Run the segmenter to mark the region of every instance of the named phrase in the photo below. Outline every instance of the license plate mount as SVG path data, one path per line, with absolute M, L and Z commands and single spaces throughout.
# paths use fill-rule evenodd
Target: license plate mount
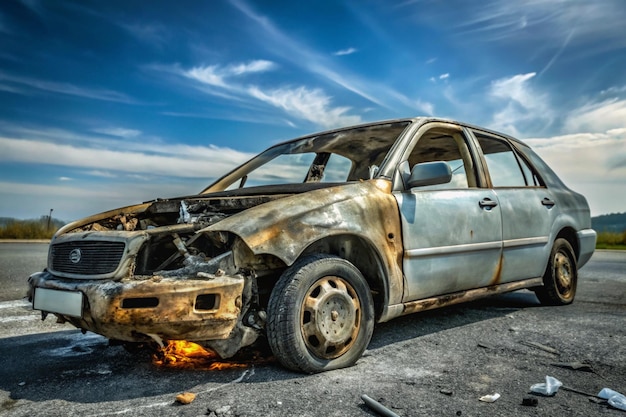
M 65 291 L 36 287 L 34 295 L 33 308 L 37 310 L 65 315 L 79 318 L 82 317 L 83 303 L 83 293 L 76 291 Z

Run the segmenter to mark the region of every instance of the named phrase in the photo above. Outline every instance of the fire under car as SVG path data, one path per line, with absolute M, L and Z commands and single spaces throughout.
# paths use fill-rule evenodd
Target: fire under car
M 176 198 L 163 198 L 98 214 L 69 224 L 57 232 L 50 243 L 47 269 L 29 277 L 29 296 L 34 308 L 80 328 L 128 345 L 179 340 L 196 342 L 227 358 L 256 343 L 267 343 L 280 363 L 289 369 L 310 373 L 351 366 L 360 358 L 371 339 L 375 323 L 385 322 L 399 316 L 520 289 L 531 289 L 544 305 L 566 305 L 575 299 L 578 270 L 592 257 L 597 234 L 591 229 L 589 205 L 583 196 L 567 188 L 554 172 L 523 142 L 487 129 L 438 118 L 411 118 L 371 123 L 309 135 L 273 146 L 222 177 L 197 194 Z

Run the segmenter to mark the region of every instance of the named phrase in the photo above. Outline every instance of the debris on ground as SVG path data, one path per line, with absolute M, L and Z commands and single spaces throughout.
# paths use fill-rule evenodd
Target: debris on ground
M 364 394 L 360 397 L 368 407 L 380 415 L 386 417 L 400 417 L 399 415 L 390 410 L 379 402 Z
M 443 388 L 438 391 L 442 394 L 449 396 L 451 396 L 453 395 L 453 391 L 452 390 L 445 388 Z
M 611 406 L 622 411 L 626 411 L 626 396 L 618 392 L 608 388 L 603 388 L 597 395 L 599 398 L 606 399 Z
M 554 366 L 572 370 L 579 371 L 590 372 L 595 373 L 595 371 L 592 367 L 591 365 L 585 363 L 577 362 L 569 362 L 567 363 L 553 363 L 550 365 Z
M 210 408 L 207 409 L 207 411 L 206 415 L 210 417 L 231 417 L 235 415 L 231 409 L 232 407 L 229 405 L 225 405 L 214 409 Z
M 586 396 L 591 397 L 597 398 L 597 396 L 596 395 L 573 388 L 565 386 L 562 386 L 561 389 L 575 393 Z
M 492 403 L 496 401 L 500 398 L 501 395 L 498 393 L 493 393 L 495 394 L 485 395 L 479 398 L 479 401 L 490 403 Z
M 189 392 L 185 392 L 176 396 L 176 402 L 184 405 L 189 404 L 195 400 L 196 394 Z
M 562 382 L 555 378 L 550 376 L 545 376 L 545 383 L 539 383 L 535 384 L 530 387 L 530 391 L 533 393 L 542 395 L 547 396 L 551 396 L 555 395 L 559 388 L 563 385 Z
M 522 400 L 522 401 L 521 405 L 526 406 L 533 407 L 537 407 L 538 405 L 538 399 L 534 397 L 524 397 Z
M 560 352 L 556 349 L 553 348 L 549 346 L 544 345 L 540 343 L 529 341 L 521 341 L 518 343 L 531 347 L 556 355 L 560 355 Z

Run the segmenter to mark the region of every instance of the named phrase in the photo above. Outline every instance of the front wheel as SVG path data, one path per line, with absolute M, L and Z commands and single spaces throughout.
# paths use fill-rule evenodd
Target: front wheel
M 577 285 L 577 266 L 573 248 L 567 240 L 559 238 L 554 243 L 543 279 L 544 285 L 535 289 L 536 296 L 542 304 L 549 305 L 564 305 L 572 303 L 575 296 Z
M 369 286 L 358 269 L 348 261 L 334 256 L 320 254 L 305 257 L 297 262 L 284 272 L 272 292 L 268 308 L 268 320 L 267 331 L 268 341 L 274 354 L 283 366 L 293 370 L 314 373 L 351 366 L 359 359 L 369 343 L 373 332 L 374 320 L 373 302 Z

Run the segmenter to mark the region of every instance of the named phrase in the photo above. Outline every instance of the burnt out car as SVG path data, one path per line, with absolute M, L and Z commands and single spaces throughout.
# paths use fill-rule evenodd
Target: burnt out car
M 138 343 L 183 340 L 198 342 L 226 358 L 265 337 L 276 358 L 287 368 L 310 373 L 354 365 L 369 343 L 375 323 L 403 315 L 518 289 L 532 289 L 543 304 L 562 305 L 574 301 L 578 269 L 592 257 L 597 234 L 590 228 L 590 212 L 585 198 L 567 188 L 553 172 L 527 145 L 513 138 L 489 130 L 452 121 L 433 118 L 414 118 L 372 123 L 305 136 L 272 147 L 222 177 L 198 194 L 179 198 L 161 199 L 106 212 L 66 225 L 51 240 L 47 269 L 29 277 L 29 295 L 35 309 L 54 314 L 59 320 L 123 343 Z

